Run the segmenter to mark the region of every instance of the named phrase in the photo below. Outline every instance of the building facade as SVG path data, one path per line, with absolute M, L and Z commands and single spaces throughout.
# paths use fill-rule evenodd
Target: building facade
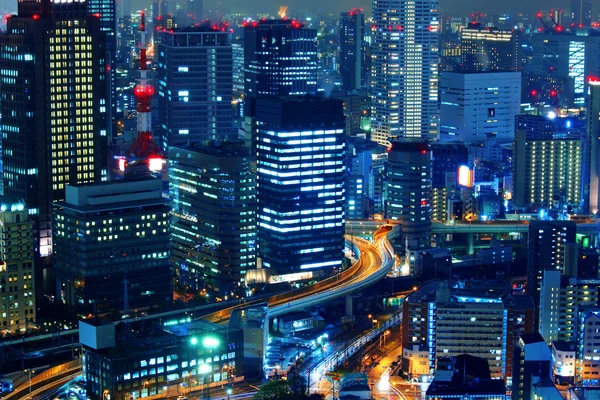
M 393 141 L 388 154 L 387 189 L 387 217 L 391 219 L 402 223 L 402 232 L 405 251 L 420 250 L 430 246 L 431 219 L 432 208 L 431 203 L 432 190 L 431 181 L 431 151 L 429 145 L 423 142 L 409 142 Z
M 256 111 L 256 133 L 253 139 L 256 151 L 258 175 L 258 223 L 259 255 L 263 268 L 269 268 L 272 276 L 293 275 L 294 279 L 328 273 L 341 266 L 343 255 L 346 212 L 346 181 L 344 120 L 342 101 L 312 97 L 302 98 L 287 97 L 280 99 L 258 99 Z
M 81 316 L 105 315 L 115 311 L 154 307 L 172 298 L 169 232 L 170 208 L 167 200 L 162 197 L 162 185 L 160 179 L 144 179 L 135 181 L 106 182 L 95 184 L 67 185 L 65 201 L 54 204 L 54 237 L 56 244 L 56 251 L 54 255 L 56 282 L 56 298 Z
M 587 110 L 585 144 L 585 151 L 583 157 L 583 206 L 584 212 L 595 214 L 600 208 L 600 157 L 598 154 L 600 147 L 600 80 L 590 79 L 588 82 L 589 94 L 587 102 Z
M 35 273 L 34 269 L 35 249 L 33 221 L 23 203 L 17 202 L 13 204 L 3 203 L 0 208 L 0 232 L 2 236 L 0 243 L 0 285 L 2 289 L 0 311 L 0 332 L 5 333 L 10 332 L 11 334 L 28 332 L 35 322 L 36 311 L 35 294 Z
M 439 4 L 438 0 L 417 0 L 413 2 L 406 2 L 398 0 L 373 0 L 372 7 L 373 22 L 372 29 L 371 100 L 371 138 L 380 144 L 389 145 L 390 137 L 428 139 L 436 137 L 439 131 L 438 80 L 439 29 L 440 31 Z
M 158 81 L 160 136 L 160 144 L 166 153 L 169 146 L 194 145 L 205 141 L 234 136 L 233 110 L 231 102 L 233 98 L 231 34 L 212 27 L 197 27 L 193 28 L 165 30 L 160 35 L 160 41 L 157 47 L 158 57 L 157 71 Z
M 440 112 L 440 142 L 454 141 L 461 142 L 483 142 L 491 138 L 506 142 L 513 140 L 515 129 L 515 118 L 520 110 L 520 99 L 521 77 L 520 72 L 496 72 L 478 73 L 442 72 L 440 86 L 441 107 Z
M 350 12 L 341 12 L 339 29 L 340 35 L 340 72 L 342 79 L 342 86 L 344 91 L 349 92 L 356 90 L 360 90 L 368 86 L 369 78 L 368 74 L 369 70 L 369 57 L 368 46 L 365 35 L 365 17 L 362 9 L 352 9 Z
M 256 217 L 257 206 L 256 191 L 256 179 L 251 170 L 252 158 L 248 149 L 238 142 L 225 142 L 192 148 L 180 147 L 171 147 L 169 157 L 169 186 L 173 218 L 171 239 L 175 269 L 180 283 L 196 290 L 204 288 L 216 293 L 220 297 L 229 295 L 238 285 L 243 284 L 246 270 L 256 268 L 256 236 L 257 232 Z
M 317 34 L 316 30 L 308 28 L 305 24 L 291 19 L 284 20 L 264 20 L 248 23 L 244 29 L 244 73 L 245 87 L 244 91 L 246 102 L 244 115 L 253 116 L 255 110 L 253 99 L 260 96 L 279 96 L 317 94 Z
M 0 35 L 0 50 L 5 56 L 0 59 L 0 80 L 2 123 L 2 145 L 4 181 L 4 195 L 11 198 L 22 199 L 34 217 L 36 234 L 36 253 L 43 257 L 52 253 L 51 204 L 64 199 L 66 184 L 93 182 L 107 179 L 108 110 L 111 96 L 107 90 L 107 66 L 105 41 L 98 17 L 88 15 L 86 2 L 24 1 L 19 2 L 19 14 L 9 18 L 6 33 Z
M 513 151 L 513 204 L 518 207 L 546 208 L 551 207 L 557 208 L 563 205 L 571 205 L 578 208 L 581 200 L 581 177 L 583 153 L 583 145 L 581 140 L 575 139 L 529 139 L 527 131 L 518 129 L 515 135 Z
M 502 30 L 495 28 L 484 27 L 479 24 L 470 24 L 460 31 L 460 42 L 461 70 L 471 72 L 497 72 L 520 71 L 520 40 L 517 32 L 512 30 Z
M 544 270 L 562 270 L 565 260 L 565 244 L 575 242 L 576 229 L 576 225 L 574 221 L 549 221 L 538 220 L 529 222 L 528 242 L 527 285 L 526 292 L 533 297 L 536 304 L 539 304 L 540 296 L 540 282 L 542 281 Z

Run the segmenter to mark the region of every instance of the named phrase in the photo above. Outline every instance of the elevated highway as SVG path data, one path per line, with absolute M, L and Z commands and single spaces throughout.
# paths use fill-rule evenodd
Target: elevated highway
M 297 311 L 335 299 L 358 291 L 373 284 L 387 275 L 393 266 L 394 262 L 394 256 L 393 249 L 388 239 L 393 227 L 389 225 L 381 225 L 373 235 L 373 242 L 362 238 L 347 236 L 346 240 L 348 245 L 353 248 L 359 255 L 358 261 L 345 271 L 337 275 L 301 289 L 272 296 L 266 299 L 247 302 L 241 305 L 230 307 L 211 314 L 206 315 L 200 318 L 217 323 L 223 323 L 227 321 L 234 310 L 267 302 L 270 310 L 269 317 L 276 317 L 288 313 Z

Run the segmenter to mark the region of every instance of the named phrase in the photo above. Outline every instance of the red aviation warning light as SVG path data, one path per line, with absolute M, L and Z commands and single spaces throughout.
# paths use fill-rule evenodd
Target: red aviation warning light
M 552 97 L 556 97 L 558 94 L 557 90 L 553 89 L 550 92 L 550 96 Z

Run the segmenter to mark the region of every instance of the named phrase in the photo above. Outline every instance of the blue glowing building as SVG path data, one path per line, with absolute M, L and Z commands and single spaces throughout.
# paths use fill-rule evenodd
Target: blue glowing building
M 344 121 L 342 100 L 311 97 L 286 97 L 279 99 L 258 98 L 256 105 L 256 119 L 253 139 L 257 157 L 259 257 L 264 268 L 269 268 L 271 277 L 278 276 L 277 280 L 299 280 L 329 273 L 342 265 L 344 244 L 346 175 Z

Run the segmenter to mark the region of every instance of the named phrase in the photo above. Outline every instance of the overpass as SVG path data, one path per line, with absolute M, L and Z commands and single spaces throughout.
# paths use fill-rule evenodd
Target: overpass
M 300 289 L 272 296 L 266 299 L 257 300 L 224 309 L 201 317 L 215 323 L 224 323 L 228 321 L 231 314 L 234 310 L 267 302 L 269 306 L 269 317 L 275 317 L 324 303 L 333 299 L 351 294 L 369 286 L 386 276 L 394 265 L 394 254 L 393 249 L 388 239 L 388 234 L 392 233 L 393 226 L 382 224 L 373 235 L 374 242 L 358 237 L 346 237 L 347 245 L 353 248 L 359 255 L 358 261 L 345 271 L 335 276 Z
M 498 233 L 502 234 L 517 233 L 527 233 L 529 228 L 529 221 L 506 221 L 502 221 L 446 223 L 448 222 L 432 222 L 431 234 L 461 234 L 465 233 L 480 234 L 491 234 Z M 350 235 L 368 235 L 388 223 L 383 220 L 348 220 L 346 224 L 346 232 Z M 600 234 L 600 222 L 587 222 L 583 223 L 577 223 L 577 232 L 582 234 L 591 235 L 595 235 Z

